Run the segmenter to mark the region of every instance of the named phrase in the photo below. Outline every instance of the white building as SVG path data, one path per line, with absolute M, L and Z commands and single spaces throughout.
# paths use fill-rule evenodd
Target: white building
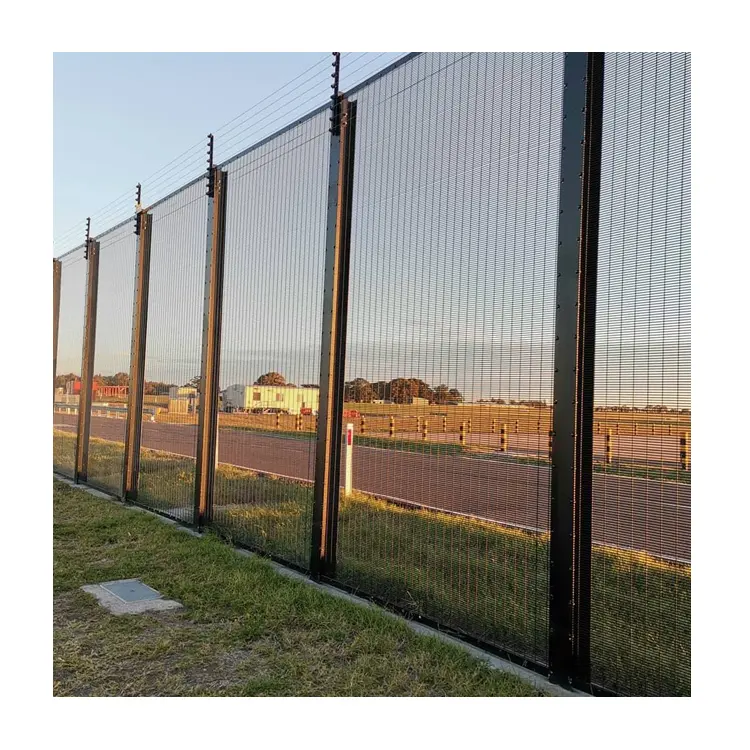
M 317 413 L 319 406 L 319 398 L 320 392 L 318 388 L 304 388 L 295 386 L 277 385 L 253 385 L 249 386 L 238 384 L 226 387 L 224 393 L 224 410 L 238 410 L 250 412 L 255 409 L 265 409 L 269 408 L 280 409 L 292 414 L 299 414 L 304 409 Z

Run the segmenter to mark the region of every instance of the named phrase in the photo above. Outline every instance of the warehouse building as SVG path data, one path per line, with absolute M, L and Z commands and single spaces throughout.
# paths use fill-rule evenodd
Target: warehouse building
M 319 398 L 320 392 L 318 388 L 274 385 L 253 385 L 249 386 L 236 384 L 226 388 L 223 401 L 225 411 L 241 411 L 252 412 L 253 410 L 278 409 L 291 414 L 310 413 L 317 413 L 319 406 Z

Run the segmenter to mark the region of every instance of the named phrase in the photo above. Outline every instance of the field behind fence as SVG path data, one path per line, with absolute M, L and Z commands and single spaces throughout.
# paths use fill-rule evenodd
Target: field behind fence
M 690 695 L 691 464 L 690 363 L 690 57 L 680 53 L 413 53 L 284 128 L 202 173 L 198 167 L 187 184 L 54 261 L 55 375 L 53 462 L 55 471 L 231 540 L 530 666 L 561 683 L 608 695 Z M 229 404 L 227 394 L 247 391 L 249 408 Z M 332 68 L 337 87 L 340 60 Z

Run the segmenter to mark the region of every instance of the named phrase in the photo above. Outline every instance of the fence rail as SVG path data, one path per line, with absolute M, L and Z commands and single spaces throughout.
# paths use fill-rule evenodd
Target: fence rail
M 208 172 L 130 219 L 53 262 L 54 470 L 185 522 L 214 529 L 237 543 L 442 628 L 545 673 L 554 681 L 602 694 L 683 695 L 690 694 L 690 165 L 689 54 L 674 53 L 414 53 L 344 94 L 338 92 L 339 57 L 335 57 L 333 101 Z

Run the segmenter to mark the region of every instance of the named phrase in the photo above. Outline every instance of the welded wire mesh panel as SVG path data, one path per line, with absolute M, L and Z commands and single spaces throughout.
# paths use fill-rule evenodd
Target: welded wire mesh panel
M 690 519 L 691 497 L 689 450 L 691 428 L 690 355 L 690 57 L 683 53 L 606 54 L 598 295 L 595 397 L 595 469 L 593 491 L 592 680 L 622 693 L 681 695 L 690 693 Z
M 75 449 L 78 427 L 78 408 L 80 392 L 87 262 L 84 257 L 84 250 L 82 247 L 62 258 L 58 344 L 53 417 L 53 466 L 55 470 L 72 477 L 75 469 Z
M 563 60 L 562 54 L 421 54 L 355 94 L 358 102 L 344 422 L 354 424 L 353 495 L 342 501 L 339 523 L 337 575 L 345 582 L 396 605 L 538 661 L 546 661 L 547 623 L 550 412 L 553 376 L 556 246 Z
M 214 524 L 241 541 L 301 566 L 309 562 L 316 427 L 319 402 L 319 381 L 329 144 L 328 113 L 323 111 L 228 164 L 228 188 L 221 360 L 222 410 L 219 415 L 218 465 L 214 489 Z
M 148 313 L 146 343 L 144 399 L 142 421 L 138 500 L 143 503 L 182 520 L 192 520 L 193 512 L 200 374 L 208 199 L 205 180 L 199 180 L 153 208 Z
M 125 432 L 131 341 L 137 238 L 134 233 L 134 219 L 97 237 L 100 246 L 95 351 L 87 477 L 88 482 L 119 495 L 122 490 Z

